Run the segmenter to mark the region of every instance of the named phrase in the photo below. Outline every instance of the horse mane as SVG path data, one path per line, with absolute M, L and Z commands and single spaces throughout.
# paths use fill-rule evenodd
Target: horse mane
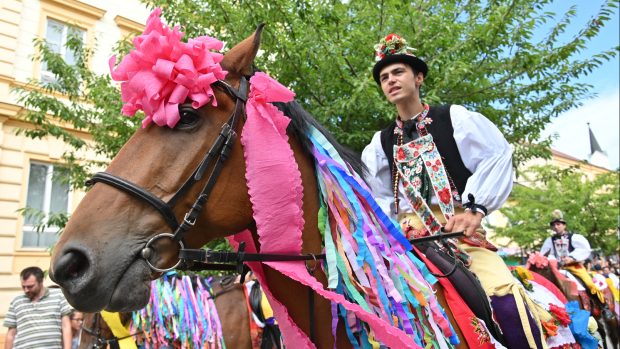
M 309 113 L 295 100 L 287 103 L 276 102 L 272 103 L 290 119 L 292 120 L 287 129 L 287 133 L 297 138 L 300 142 L 303 150 L 314 159 L 312 155 L 312 144 L 307 134 L 310 125 L 314 127 L 322 133 L 343 159 L 359 175 L 363 178 L 366 171 L 366 167 L 361 160 L 360 154 L 340 144 L 330 132 L 324 127 Z

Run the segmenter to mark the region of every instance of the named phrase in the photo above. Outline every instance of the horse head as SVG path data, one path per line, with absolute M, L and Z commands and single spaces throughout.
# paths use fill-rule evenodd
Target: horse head
M 189 211 L 212 177 L 208 199 L 193 219 L 183 240 L 186 246 L 199 248 L 212 239 L 240 231 L 252 224 L 252 210 L 245 178 L 245 166 L 242 146 L 234 134 L 240 134 L 244 120 L 244 100 L 247 89 L 245 77 L 251 75 L 253 62 L 259 47 L 262 25 L 256 32 L 227 52 L 220 63 L 222 68 L 228 72 L 226 79 L 213 83 L 213 99 L 196 110 L 189 99 L 178 105 L 180 119 L 173 128 L 151 126 L 137 130 L 106 169 L 105 177 L 94 177 L 92 186 L 73 214 L 54 250 L 50 270 L 51 278 L 61 286 L 69 303 L 77 309 L 90 312 L 106 309 L 112 311 L 127 311 L 142 308 L 147 304 L 150 292 L 150 282 L 162 274 L 149 268 L 142 252 L 149 240 L 161 233 L 172 234 L 176 222 L 184 222 L 184 213 Z M 177 242 L 161 237 L 149 245 L 153 252 L 148 260 L 154 265 L 169 266 L 175 263 L 178 250 Z M 224 147 L 229 148 L 225 165 L 213 171 Z M 229 137 L 223 143 L 219 136 L 227 127 Z M 134 190 L 119 190 L 119 186 L 132 186 Z M 210 151 L 216 155 L 209 157 Z

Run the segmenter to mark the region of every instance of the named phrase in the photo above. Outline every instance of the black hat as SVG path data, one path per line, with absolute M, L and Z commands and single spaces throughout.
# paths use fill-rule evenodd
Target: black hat
M 558 209 L 557 209 L 552 212 L 552 219 L 549 224 L 550 224 L 552 227 L 554 223 L 559 222 L 565 224 L 567 224 L 565 220 L 563 218 L 563 212 Z
M 380 84 L 379 77 L 381 70 L 388 65 L 395 63 L 404 63 L 410 65 L 414 71 L 419 72 L 426 76 L 429 68 L 423 60 L 415 56 L 412 52 L 414 49 L 407 46 L 406 40 L 395 34 L 389 34 L 378 43 L 375 46 L 375 56 L 376 62 L 373 69 L 373 76 L 378 85 Z

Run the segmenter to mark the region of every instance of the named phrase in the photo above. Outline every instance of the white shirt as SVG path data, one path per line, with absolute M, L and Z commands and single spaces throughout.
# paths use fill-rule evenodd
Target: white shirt
M 607 277 L 611 279 L 614 286 L 617 290 L 619 287 L 619 280 L 618 276 L 617 276 L 612 272 L 610 272 Z
M 582 262 L 589 258 L 591 252 L 591 248 L 589 243 L 587 239 L 582 235 L 573 233 L 571 239 L 574 250 L 567 255 L 575 260 L 575 261 Z M 554 252 L 553 247 L 552 237 L 548 237 L 544 242 L 541 248 L 540 253 L 544 255 L 550 252 L 549 258 L 557 258 L 560 256 L 556 256 Z M 556 247 L 556 252 L 560 253 L 559 252 Z
M 480 113 L 470 111 L 459 105 L 452 105 L 450 109 L 451 120 L 454 131 L 454 138 L 461 157 L 465 166 L 472 174 L 467 181 L 464 191 L 461 196 L 465 201 L 469 193 L 474 195 L 476 203 L 485 206 L 489 213 L 501 207 L 508 197 L 512 188 L 512 151 L 509 144 L 496 126 Z M 394 201 L 392 190 L 392 179 L 387 158 L 381 145 L 380 130 L 374 134 L 370 144 L 362 151 L 362 160 L 368 168 L 368 172 L 365 178 L 380 207 L 393 218 L 395 218 Z M 412 212 L 401 182 L 399 184 L 399 212 Z

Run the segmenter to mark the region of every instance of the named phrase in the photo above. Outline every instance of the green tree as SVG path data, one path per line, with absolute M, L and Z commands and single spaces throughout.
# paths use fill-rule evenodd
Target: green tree
M 422 91 L 427 102 L 463 104 L 488 116 L 515 145 L 536 143 L 544 126 L 554 117 L 581 104 L 584 99 L 591 97 L 590 86 L 579 80 L 618 53 L 618 45 L 586 59 L 575 59 L 613 14 L 618 5 L 617 0 L 605 1 L 590 22 L 574 33 L 566 33 L 567 26 L 576 16 L 575 5 L 558 19 L 544 9 L 552 0 L 473 1 L 451 0 L 431 0 L 404 2 L 399 0 L 359 1 L 273 0 L 269 1 L 225 0 L 148 0 L 149 5 L 162 7 L 169 23 L 182 23 L 183 29 L 191 36 L 207 34 L 218 37 L 229 43 L 234 43 L 251 33 L 258 23 L 267 22 L 262 44 L 263 54 L 258 60 L 258 64 L 294 90 L 310 112 L 332 131 L 341 142 L 359 151 L 368 142 L 373 132 L 387 125 L 393 118 L 393 107 L 383 100 L 371 75 L 375 43 L 387 33 L 394 32 L 403 35 L 429 65 L 430 71 Z M 515 154 L 516 162 L 541 153 L 541 148 L 519 147 Z M 546 28 L 549 34 L 537 40 L 535 33 L 538 28 Z M 543 141 L 543 148 L 550 143 Z
M 567 24 L 576 17 L 576 8 L 572 7 L 559 18 L 543 10 L 552 0 L 525 0 L 478 2 L 435 0 L 406 4 L 401 1 L 304 1 L 274 0 L 270 1 L 218 0 L 150 0 L 147 5 L 163 7 L 167 23 L 181 23 L 187 38 L 207 34 L 220 38 L 230 45 L 249 35 L 260 22 L 268 23 L 262 42 L 263 53 L 257 60 L 258 65 L 292 88 L 309 111 L 331 130 L 342 143 L 360 151 L 373 133 L 392 119 L 392 108 L 378 94 L 378 89 L 371 76 L 373 45 L 387 32 L 397 32 L 409 39 L 431 68 L 424 91 L 427 102 L 459 103 L 481 112 L 498 125 L 513 145 L 534 144 L 540 137 L 540 132 L 553 117 L 578 105 L 591 96 L 591 86 L 579 80 L 617 54 L 620 47 L 616 46 L 586 59 L 575 58 L 597 34 L 618 7 L 618 0 L 607 0 L 601 6 L 598 14 L 576 33 L 566 33 Z M 47 134 L 63 138 L 78 149 L 86 144 L 53 126 L 47 115 L 54 116 L 92 134 L 96 151 L 108 157 L 112 157 L 138 123 L 119 117 L 120 99 L 108 77 L 92 74 L 84 64 L 92 52 L 81 48 L 80 40 L 73 40 L 72 47 L 81 53 L 75 66 L 63 65 L 62 58 L 47 51 L 44 41 L 36 41 L 41 56 L 58 75 L 58 82 L 43 85 L 44 92 L 59 92 L 67 95 L 72 103 L 68 105 L 34 90 L 23 90 L 22 101 L 29 110 L 24 117 L 39 127 L 30 135 L 39 136 Z M 540 147 L 519 147 L 515 155 L 516 162 L 540 153 Z M 533 37 L 537 28 L 548 28 L 549 34 L 540 40 Z M 560 37 L 571 37 L 562 43 Z M 549 145 L 547 139 L 540 144 Z
M 207 34 L 225 41 L 228 47 L 252 33 L 257 24 L 267 22 L 257 65 L 296 92 L 298 100 L 344 144 L 358 150 L 368 143 L 373 132 L 385 126 L 393 117 L 393 109 L 382 97 L 371 75 L 375 43 L 387 33 L 396 32 L 407 38 L 431 67 L 423 92 L 425 102 L 462 104 L 487 116 L 500 128 L 516 148 L 515 164 L 533 156 L 548 155 L 549 138 L 536 143 L 544 126 L 556 115 L 580 105 L 586 99 L 592 97 L 591 86 L 582 82 L 582 78 L 618 54 L 619 46 L 614 46 L 586 59 L 576 58 L 617 10 L 618 0 L 604 0 L 597 14 L 577 32 L 567 33 L 567 26 L 576 16 L 575 6 L 559 16 L 544 10 L 554 0 L 471 1 L 449 0 L 429 0 L 406 3 L 395 0 L 368 1 L 264 0 L 148 0 L 147 5 L 163 7 L 165 21 L 171 24 L 180 23 L 188 38 Z M 35 41 L 38 56 L 58 78 L 52 82 L 32 81 L 26 88 L 18 90 L 21 104 L 26 107 L 22 118 L 35 126 L 21 131 L 31 137 L 59 137 L 72 147 L 63 155 L 71 170 L 71 182 L 74 187 L 82 186 L 89 173 L 113 157 L 139 124 L 141 117 L 127 118 L 120 115 L 121 99 L 116 86 L 107 75 L 100 76 L 89 71 L 87 63 L 92 54 L 77 37 L 69 39 L 68 46 L 76 52 L 76 65 L 67 65 L 60 56 L 50 51 L 43 40 Z M 96 161 L 88 161 L 84 155 L 86 151 L 93 151 L 101 157 Z M 129 49 L 128 41 L 120 42 L 117 52 L 121 55 Z M 540 39 L 535 38 L 535 32 L 546 27 L 549 34 Z M 87 141 L 74 130 L 88 132 L 92 137 Z M 57 98 L 59 93 L 67 98 Z
M 593 248 L 600 248 L 606 254 L 616 253 L 618 246 L 617 234 L 620 192 L 619 172 L 611 172 L 598 175 L 592 179 L 588 179 L 578 166 L 562 169 L 553 166 L 531 167 L 522 174 L 521 184 L 514 187 L 509 200 L 509 204 L 500 210 L 508 219 L 509 223 L 507 227 L 494 227 L 497 235 L 507 237 L 520 246 L 528 249 L 539 250 L 545 238 L 551 235 L 550 224 L 553 209 L 560 209 L 564 215 L 568 230 L 582 234 L 587 238 Z

